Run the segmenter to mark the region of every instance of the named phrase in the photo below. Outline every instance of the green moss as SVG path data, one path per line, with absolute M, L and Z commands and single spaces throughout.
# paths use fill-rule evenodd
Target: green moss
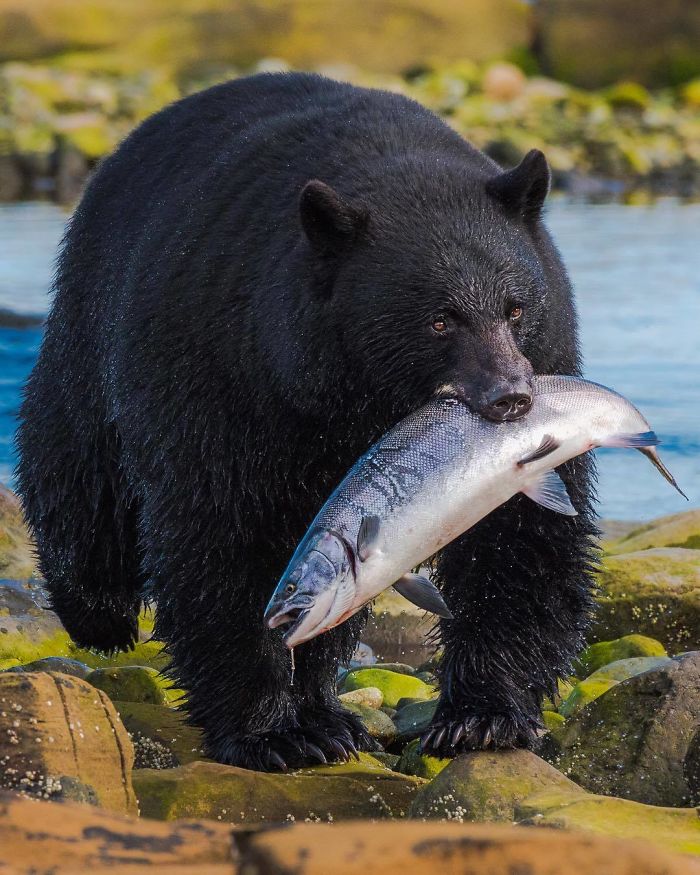
M 100 668 L 93 670 L 86 678 L 89 683 L 105 692 L 113 701 L 138 702 L 158 705 L 165 704 L 166 700 L 159 674 L 155 669 L 141 666 L 124 666 L 118 667 Z
M 612 680 L 620 682 L 645 672 L 650 671 L 672 664 L 671 658 L 664 656 L 642 656 L 625 659 L 621 659 L 606 665 L 592 673 L 586 680 L 590 682 L 602 680 Z
M 550 789 L 528 797 L 516 805 L 515 817 L 522 824 L 527 825 L 579 830 L 620 838 L 649 842 L 664 849 L 689 854 L 700 854 L 700 820 L 695 809 L 681 809 L 647 805 L 622 799 L 577 793 L 559 789 Z
M 375 687 L 381 690 L 384 698 L 384 704 L 395 708 L 401 698 L 427 699 L 434 695 L 434 688 L 413 676 L 375 668 L 367 668 L 365 669 L 356 669 L 348 673 L 343 682 L 344 691 L 350 691 L 366 687 Z
M 214 763 L 196 762 L 179 768 L 162 770 L 145 769 L 134 771 L 133 778 L 142 816 L 168 820 L 186 817 L 208 818 L 233 823 L 279 822 L 310 819 L 323 821 L 356 818 L 404 817 L 414 795 L 423 783 L 421 779 L 392 772 L 371 757 L 362 756 L 363 761 L 301 770 L 286 774 L 260 773 Z
M 585 678 L 607 665 L 611 663 L 636 657 L 666 657 L 666 650 L 660 642 L 650 637 L 637 634 L 631 634 L 611 641 L 602 641 L 591 645 L 578 656 L 575 667 L 579 678 Z
M 636 552 L 653 548 L 670 547 L 678 547 L 686 549 L 700 549 L 700 510 L 689 511 L 659 518 L 643 526 L 637 527 L 628 532 L 625 536 L 604 543 L 604 549 L 609 554 L 619 554 Z
M 607 99 L 610 105 L 617 109 L 625 109 L 637 111 L 643 111 L 648 107 L 651 101 L 650 95 L 647 89 L 641 85 L 635 82 L 619 82 L 607 91 Z
M 600 678 L 595 680 L 586 679 L 580 682 L 576 685 L 567 699 L 559 706 L 559 713 L 565 718 L 569 717 L 573 714 L 580 710 L 606 692 L 618 682 L 610 678 Z
M 396 765 L 395 770 L 409 775 L 413 775 L 430 780 L 437 776 L 452 760 L 448 758 L 441 758 L 421 753 L 419 739 L 415 739 L 403 748 L 402 754 Z
M 203 739 L 201 730 L 187 724 L 186 715 L 182 712 L 166 706 L 143 703 L 114 701 L 115 706 L 127 730 L 132 736 L 152 739 L 171 753 L 179 766 L 202 759 Z

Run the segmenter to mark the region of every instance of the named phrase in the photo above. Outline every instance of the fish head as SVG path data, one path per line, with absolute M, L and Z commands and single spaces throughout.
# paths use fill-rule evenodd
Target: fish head
M 310 534 L 293 558 L 278 584 L 265 612 L 264 621 L 269 629 L 286 626 L 284 637 L 285 644 L 291 648 L 308 640 L 335 626 L 346 613 L 356 595 L 355 563 L 353 550 L 341 534 L 327 529 Z

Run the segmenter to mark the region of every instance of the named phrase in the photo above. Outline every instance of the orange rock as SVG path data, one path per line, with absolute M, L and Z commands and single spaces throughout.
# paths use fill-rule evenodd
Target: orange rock
M 83 805 L 49 803 L 24 798 L 14 793 L 0 791 L 0 872 L 7 873 L 86 873 L 90 875 L 105 872 L 115 875 L 147 871 L 149 875 L 165 875 L 174 871 L 179 875 L 235 875 L 229 827 L 214 823 L 182 821 L 168 824 L 118 816 Z
M 0 676 L 0 786 L 21 791 L 40 798 L 68 798 L 94 802 L 115 812 L 136 813 L 137 803 L 131 781 L 134 749 L 113 705 L 106 694 L 80 679 L 67 675 L 43 672 L 17 673 L 4 671 Z
M 699 875 L 700 864 L 690 858 L 669 854 L 641 843 L 542 829 L 536 830 L 511 826 L 444 824 L 407 821 L 383 823 L 305 824 L 289 829 L 270 830 L 248 836 L 247 841 L 237 840 L 242 848 L 241 871 L 248 875 L 329 875 L 427 875 L 434 872 L 443 875 L 510 875 L 517 872 L 532 875 Z

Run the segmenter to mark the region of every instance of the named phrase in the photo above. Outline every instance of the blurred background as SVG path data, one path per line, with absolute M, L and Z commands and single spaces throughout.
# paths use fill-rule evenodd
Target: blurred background
M 542 148 L 552 165 L 555 187 L 546 219 L 570 269 L 577 293 L 587 376 L 622 391 L 641 407 L 664 440 L 664 457 L 695 506 L 700 501 L 700 107 L 700 0 L 428 0 L 63 0 L 0 0 L 0 480 L 12 485 L 13 435 L 21 385 L 38 352 L 56 249 L 71 208 L 94 167 L 142 119 L 178 97 L 223 80 L 264 70 L 308 69 L 356 83 L 400 91 L 424 103 L 504 166 L 515 165 L 529 148 Z M 619 519 L 646 519 L 688 507 L 639 455 L 616 452 L 600 453 L 601 513 Z

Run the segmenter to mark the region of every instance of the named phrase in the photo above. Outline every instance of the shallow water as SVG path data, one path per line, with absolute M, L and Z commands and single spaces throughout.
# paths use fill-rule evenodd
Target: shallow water
M 568 265 L 577 293 L 586 375 L 627 395 L 642 410 L 663 440 L 662 455 L 691 500 L 689 505 L 677 495 L 640 454 L 629 451 L 599 451 L 599 494 L 603 516 L 624 519 L 646 519 L 700 504 L 700 204 L 682 204 L 669 198 L 648 206 L 579 203 L 559 200 L 551 204 L 547 220 Z M 48 289 L 54 255 L 67 215 L 52 204 L 0 205 L 0 307 L 23 313 L 44 313 L 48 305 Z M 40 329 L 0 329 L 0 480 L 10 482 L 14 458 L 12 443 L 20 387 L 35 358 L 41 338 Z

